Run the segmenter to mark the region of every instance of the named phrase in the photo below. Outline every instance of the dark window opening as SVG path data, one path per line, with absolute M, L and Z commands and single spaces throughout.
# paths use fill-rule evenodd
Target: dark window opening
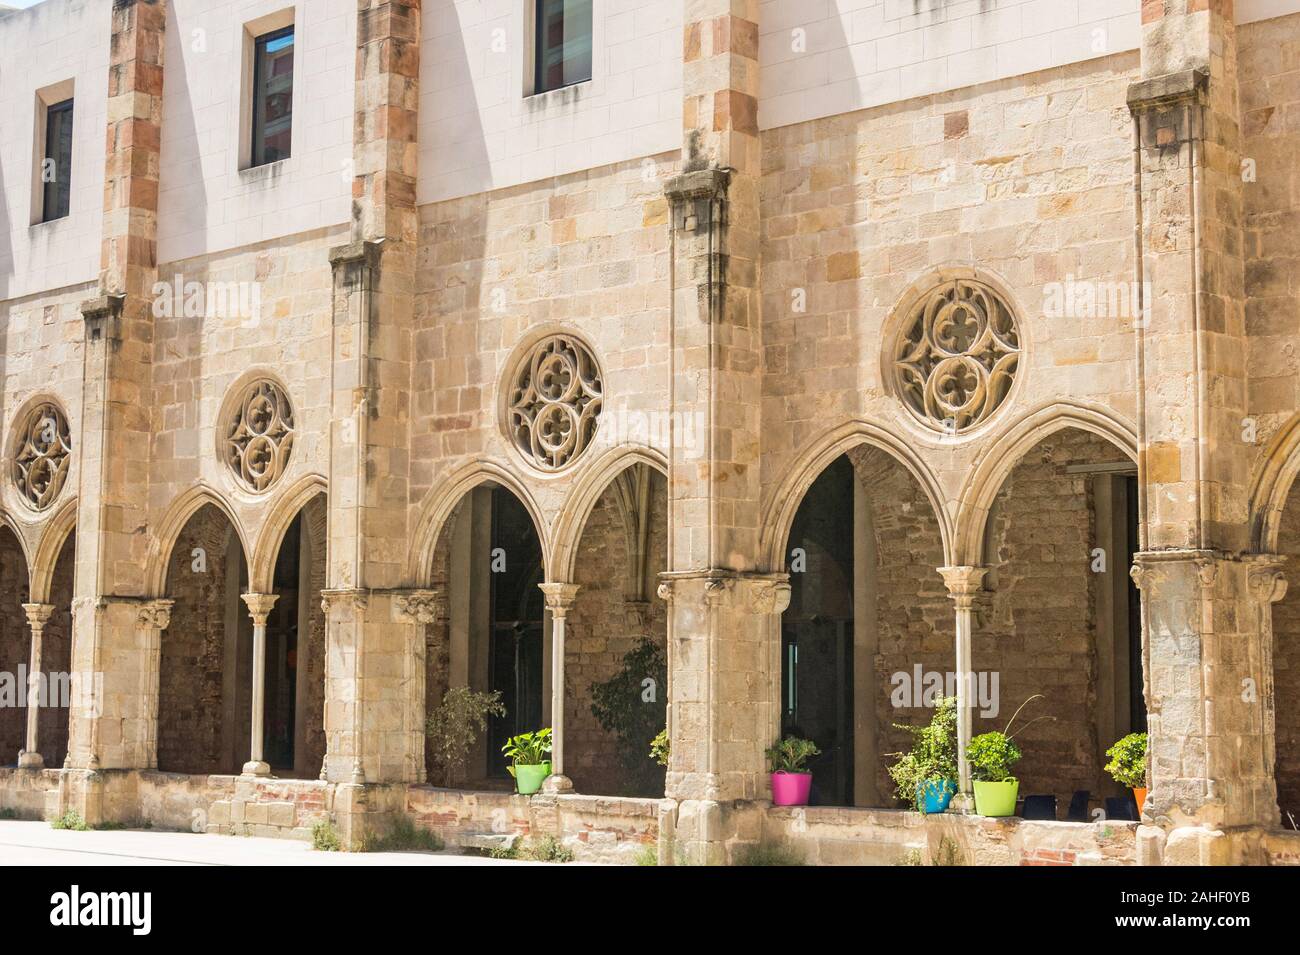
M 1143 670 L 1140 592 L 1129 574 L 1128 578 L 1127 593 L 1128 626 L 1129 636 L 1129 703 L 1131 732 L 1147 732 L 1147 715 L 1143 690 Z M 1138 485 L 1136 476 L 1126 476 L 1124 480 L 1126 505 L 1127 552 L 1124 567 L 1131 567 L 1139 547 Z
M 300 513 L 292 522 L 282 541 L 275 566 L 274 589 L 279 596 L 268 619 L 266 641 L 264 721 L 263 739 L 264 759 L 273 769 L 291 774 L 295 765 L 296 710 L 299 631 L 299 602 L 302 517 Z
M 256 38 L 254 58 L 252 140 L 251 166 L 259 166 L 290 157 L 292 114 L 294 41 L 294 28 L 291 26 Z
M 808 763 L 813 775 L 812 804 L 850 806 L 854 804 L 854 556 L 853 523 L 855 478 L 849 458 L 841 456 L 816 479 L 797 511 L 788 541 L 787 561 L 795 547 L 802 550 L 802 572 L 791 572 L 791 604 L 782 617 L 782 735 L 812 739 L 822 753 Z
M 42 185 L 42 212 L 41 221 L 50 221 L 70 215 L 70 178 L 72 147 L 73 115 L 73 100 L 69 99 L 47 107 L 44 158 L 41 171 Z
M 488 753 L 490 776 L 507 777 L 507 761 L 500 748 L 507 737 L 543 728 L 543 636 L 544 600 L 539 585 L 543 579 L 541 545 L 531 518 L 523 504 L 506 489 L 492 488 L 491 555 L 492 562 L 489 633 L 489 690 L 500 691 L 506 715 L 491 718 Z
M 535 68 L 534 93 L 542 93 L 589 81 L 592 76 L 592 0 L 538 0 L 536 9 Z

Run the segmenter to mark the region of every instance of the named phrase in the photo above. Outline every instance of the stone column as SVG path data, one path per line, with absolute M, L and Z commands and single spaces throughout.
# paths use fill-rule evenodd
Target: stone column
M 331 422 L 329 432 L 329 531 L 327 589 L 323 597 L 328 616 L 329 700 L 326 711 L 327 756 L 323 770 L 327 779 L 351 784 L 423 781 L 423 681 L 410 678 L 421 664 L 423 629 L 409 611 L 409 588 L 421 582 L 406 579 L 412 505 L 410 429 L 412 402 L 414 294 L 419 220 L 415 202 L 421 6 L 419 0 L 357 0 L 351 241 L 329 251 L 333 269 Z
M 567 583 L 544 583 L 539 585 L 545 596 L 545 604 L 552 617 L 551 692 L 552 770 L 543 787 L 547 793 L 571 792 L 573 788 L 572 782 L 564 773 L 564 714 L 566 697 L 565 684 L 565 642 L 567 613 L 572 608 L 579 589 L 578 585 Z
M 768 789 L 764 750 L 772 744 L 780 674 L 771 670 L 777 616 L 788 600 L 788 579 L 760 565 L 758 535 L 762 517 L 760 468 L 762 333 L 758 284 L 760 147 L 757 119 L 759 0 L 692 0 L 683 11 L 683 147 L 680 173 L 665 184 L 671 242 L 670 407 L 674 430 L 670 447 L 668 572 L 661 576 L 661 595 L 669 598 L 668 626 L 671 750 L 666 794 L 677 801 L 674 823 L 664 827 L 697 861 L 721 861 L 747 815 L 735 801 L 762 798 Z
M 146 768 L 157 769 L 158 714 L 160 691 L 160 656 L 162 632 L 168 628 L 174 601 L 169 599 L 154 599 L 141 604 L 138 616 L 138 625 L 145 664 L 142 679 L 145 696 L 144 708 Z
M 70 715 L 68 767 L 77 770 L 140 768 L 148 764 L 147 700 L 140 677 L 147 667 L 148 648 L 142 645 L 136 615 L 147 588 L 144 576 L 151 536 L 141 530 L 150 526 L 149 488 L 154 408 L 151 371 L 154 330 L 152 303 L 156 272 L 156 228 L 162 100 L 165 7 L 162 0 L 118 0 L 111 5 L 104 199 L 98 296 L 82 304 L 84 335 L 80 433 L 74 437 L 79 472 L 76 560 L 73 607 L 72 664 L 74 691 L 94 704 L 74 706 Z
M 1148 795 L 1138 842 L 1139 863 L 1178 865 L 1259 863 L 1247 829 L 1278 824 L 1272 741 L 1272 638 L 1271 605 L 1286 593 L 1281 559 L 1270 555 L 1226 556 L 1216 551 L 1138 553 L 1132 573 L 1143 595 L 1144 687 L 1148 710 Z
M 23 607 L 32 633 L 28 678 L 26 739 L 25 748 L 19 753 L 17 765 L 21 768 L 40 769 L 44 767 L 44 760 L 39 751 L 38 734 L 42 662 L 42 637 L 44 628 L 55 608 L 52 604 L 24 603 Z
M 404 725 L 411 738 L 405 747 L 410 754 L 413 764 L 406 774 L 412 781 L 423 782 L 428 778 L 425 762 L 426 681 L 427 677 L 428 627 L 436 622 L 443 612 L 442 593 L 432 589 L 412 589 L 395 595 L 392 610 L 395 622 L 407 625 L 411 640 L 409 652 L 403 654 L 404 678 L 411 688 L 405 697 L 408 712 Z
M 972 693 L 975 687 L 971 648 L 976 602 L 983 589 L 983 581 L 988 568 L 969 566 L 939 568 L 955 608 L 955 659 L 957 690 L 957 747 L 958 751 L 959 793 L 968 807 L 972 789 L 966 753 L 972 735 Z
M 278 599 L 278 594 L 263 594 L 249 593 L 241 595 L 247 606 L 253 621 L 252 662 L 252 701 L 250 759 L 243 767 L 243 775 L 270 776 L 270 766 L 263 760 L 264 740 L 266 640 L 266 628 L 268 617 Z

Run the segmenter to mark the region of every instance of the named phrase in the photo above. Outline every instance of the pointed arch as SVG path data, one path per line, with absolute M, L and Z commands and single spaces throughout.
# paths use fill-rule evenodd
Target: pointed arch
M 668 477 L 668 463 L 666 457 L 658 450 L 648 446 L 622 445 L 613 448 L 601 455 L 586 471 L 569 496 L 556 523 L 553 534 L 554 550 L 548 562 L 550 574 L 547 579 L 562 582 L 572 582 L 578 552 L 583 534 L 592 511 L 600 498 L 618 476 L 637 464 L 643 464 Z
M 284 537 L 294 519 L 315 497 L 327 495 L 327 481 L 321 474 L 309 474 L 299 480 L 278 496 L 264 521 L 253 550 L 249 567 L 249 585 L 252 593 L 272 593 L 273 581 L 276 560 Z
M 46 522 L 29 565 L 29 573 L 31 582 L 30 601 L 38 603 L 48 603 L 53 576 L 58 560 L 68 536 L 75 531 L 78 507 L 76 497 L 71 497 L 59 506 L 50 520 Z
M 432 489 L 421 506 L 408 558 L 407 579 L 417 585 L 428 581 L 439 538 L 453 510 L 467 492 L 483 483 L 495 483 L 509 490 L 524 506 L 532 520 L 541 545 L 546 581 L 551 579 L 549 569 L 551 549 L 549 527 L 543 520 L 535 498 L 517 478 L 496 462 L 474 458 L 454 470 Z
M 173 501 L 159 525 L 147 558 L 146 583 L 149 595 L 156 598 L 166 596 L 167 574 L 172 552 L 181 533 L 193 515 L 206 505 L 212 505 L 222 512 L 234 529 L 246 559 L 249 554 L 248 538 L 244 528 L 232 507 L 220 493 L 205 483 L 199 482 L 185 491 Z
M 6 510 L 0 509 L 0 525 L 10 530 L 16 540 L 20 552 L 24 560 L 24 564 L 28 571 L 29 585 L 32 574 L 32 558 L 27 541 L 19 525 Z
M 939 482 L 925 462 L 914 450 L 885 428 L 860 418 L 835 428 L 807 447 L 788 468 L 786 475 L 778 485 L 765 510 L 768 516 L 760 536 L 760 553 L 767 571 L 775 573 L 784 569 L 786 543 L 798 509 L 807 491 L 827 467 L 841 455 L 863 444 L 880 449 L 904 467 L 918 483 L 930 504 L 939 527 L 945 558 L 951 563 L 952 547 L 952 529 Z
M 1275 553 L 1279 544 L 1279 535 L 1282 513 L 1291 489 L 1300 471 L 1300 413 L 1296 413 L 1270 440 L 1262 457 L 1262 463 L 1250 487 L 1249 510 L 1251 546 L 1254 551 L 1262 553 Z
M 976 566 L 983 563 L 983 540 L 989 512 L 1008 475 L 1026 453 L 1036 444 L 1055 433 L 1072 428 L 1087 432 L 1109 441 L 1136 463 L 1138 459 L 1136 430 L 1132 425 L 1109 410 L 1100 406 L 1071 401 L 1054 401 L 1040 406 L 1016 421 L 986 446 L 968 473 L 957 503 L 955 544 L 952 564 Z

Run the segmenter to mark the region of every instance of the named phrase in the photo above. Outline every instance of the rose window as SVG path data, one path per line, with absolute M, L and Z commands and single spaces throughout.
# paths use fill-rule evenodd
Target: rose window
M 20 494 L 29 505 L 38 510 L 44 510 L 57 499 L 66 481 L 71 461 L 71 443 L 67 419 L 59 407 L 50 401 L 37 406 L 27 418 L 20 434 L 14 461 L 14 479 Z
M 259 492 L 266 490 L 280 478 L 287 468 L 294 439 L 293 412 L 288 396 L 279 385 L 269 379 L 261 379 L 249 385 L 239 403 L 230 415 L 226 429 L 225 452 L 226 463 L 242 485 L 249 490 Z
M 508 428 L 516 447 L 538 467 L 548 471 L 558 470 L 570 463 L 589 446 L 595 434 L 602 405 L 603 387 L 601 373 L 594 357 L 584 344 L 572 336 L 560 334 L 547 337 L 531 350 L 514 375 L 508 399 Z

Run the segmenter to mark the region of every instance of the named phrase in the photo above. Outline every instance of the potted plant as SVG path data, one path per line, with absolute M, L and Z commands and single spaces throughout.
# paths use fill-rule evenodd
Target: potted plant
M 887 771 L 895 784 L 898 798 L 906 804 L 928 814 L 945 812 L 957 790 L 956 699 L 949 696 L 938 701 L 933 717 L 927 726 L 917 727 L 895 724 L 896 728 L 912 733 L 913 744 L 910 752 L 890 754 L 899 758 Z
M 813 774 L 805 768 L 807 760 L 820 754 L 820 749 L 810 740 L 787 736 L 765 752 L 771 767 L 771 783 L 774 806 L 807 806 Z
M 1018 779 L 1012 775 L 1012 766 L 1022 758 L 1022 753 L 1009 730 L 1022 709 L 1034 700 L 1042 698 L 1040 693 L 1027 699 L 1015 712 L 1003 732 L 993 731 L 974 737 L 967 746 L 966 755 L 972 780 L 977 814 L 990 817 L 1004 817 L 1014 815 L 1018 794 Z M 1025 725 L 1031 725 L 1039 719 L 1052 719 L 1052 717 L 1040 717 Z
M 544 781 L 551 772 L 551 762 L 545 757 L 552 752 L 552 732 L 550 728 L 544 728 L 534 732 L 519 734 L 508 739 L 502 748 L 503 753 L 512 760 L 511 772 L 516 781 L 517 791 L 524 795 L 530 795 L 539 791 Z
M 1104 768 L 1119 784 L 1131 789 L 1140 815 L 1143 809 L 1147 793 L 1146 782 L 1146 763 L 1147 733 L 1130 733 L 1119 740 L 1106 751 L 1106 755 L 1110 760 Z

